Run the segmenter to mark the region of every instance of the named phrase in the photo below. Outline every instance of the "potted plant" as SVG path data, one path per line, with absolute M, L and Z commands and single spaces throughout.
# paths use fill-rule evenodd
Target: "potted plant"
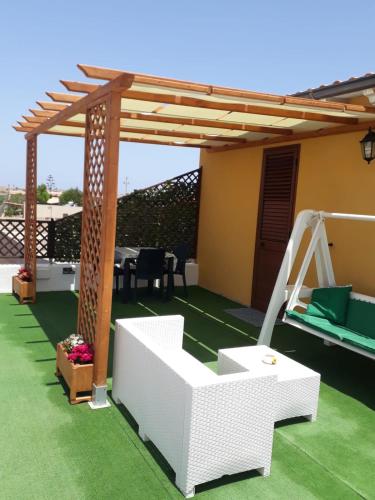
M 23 267 L 24 268 L 20 268 L 17 275 L 12 277 L 12 287 L 13 293 L 15 293 L 19 298 L 20 303 L 22 304 L 26 302 L 34 302 L 34 288 L 32 280 L 32 275 L 30 271 Z
M 85 341 L 81 335 L 73 334 L 63 341 L 57 344 L 56 367 L 56 375 L 63 377 L 70 390 L 70 394 L 69 398 L 72 405 L 84 401 L 91 401 L 91 395 L 83 395 L 77 396 L 77 393 L 92 392 L 93 376 L 93 365 L 94 353 L 93 346 Z

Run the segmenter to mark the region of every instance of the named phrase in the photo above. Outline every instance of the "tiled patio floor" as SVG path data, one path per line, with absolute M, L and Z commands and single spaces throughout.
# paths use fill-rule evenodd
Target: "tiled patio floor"
M 39 293 L 37 305 L 18 305 L 16 299 L 6 294 L 0 296 L 0 499 L 99 499 L 160 500 L 183 497 L 173 484 L 173 473 L 151 444 L 146 445 L 138 438 L 134 424 L 123 407 L 114 405 L 108 410 L 93 411 L 85 404 L 70 407 L 63 388 L 54 375 L 55 343 L 74 331 L 77 303 L 75 294 L 68 292 Z M 375 498 L 375 364 L 369 360 L 339 348 L 325 348 L 320 340 L 283 325 L 276 328 L 273 346 L 322 374 L 322 381 L 318 421 L 313 424 L 303 421 L 278 425 L 275 434 L 271 476 L 266 478 L 250 473 L 225 478 L 197 488 L 197 498 L 230 500 L 261 499 L 334 499 Z M 215 370 L 217 349 L 254 344 L 259 330 L 225 313 L 223 309 L 234 308 L 236 304 L 197 287 L 191 287 L 187 303 L 182 297 L 163 304 L 156 297 L 141 297 L 139 304 L 124 305 L 115 297 L 113 305 L 113 318 L 158 314 L 181 314 L 185 316 L 185 349 Z

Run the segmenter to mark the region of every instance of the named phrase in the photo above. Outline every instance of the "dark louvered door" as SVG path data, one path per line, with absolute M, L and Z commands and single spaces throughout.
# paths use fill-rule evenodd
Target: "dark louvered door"
M 268 149 L 264 151 L 262 176 L 255 252 L 252 297 L 252 307 L 266 312 L 292 228 L 294 212 L 295 196 L 297 181 L 299 145 Z

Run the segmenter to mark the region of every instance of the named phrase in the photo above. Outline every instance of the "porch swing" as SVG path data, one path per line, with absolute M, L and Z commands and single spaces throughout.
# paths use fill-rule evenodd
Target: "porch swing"
M 338 345 L 375 360 L 375 298 L 351 291 L 351 286 L 337 287 L 333 269 L 325 225 L 325 220 L 330 219 L 375 222 L 375 216 L 354 214 L 331 213 L 322 211 L 304 210 L 298 214 L 279 272 L 258 341 L 258 345 L 270 345 L 273 330 L 279 311 L 283 304 L 287 302 L 282 321 L 287 324 L 319 337 L 323 339 L 326 345 Z M 309 243 L 300 269 L 294 285 L 288 285 L 292 268 L 305 231 L 311 228 L 311 239 Z M 314 256 L 319 287 L 314 289 L 307 287 L 303 285 L 311 261 Z M 302 301 L 303 298 L 311 298 L 310 305 Z M 304 312 L 295 311 L 297 307 L 302 308 Z

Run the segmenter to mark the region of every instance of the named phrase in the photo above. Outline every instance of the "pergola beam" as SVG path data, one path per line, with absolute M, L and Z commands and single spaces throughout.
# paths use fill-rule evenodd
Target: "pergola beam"
M 299 119 L 331 123 L 352 124 L 358 123 L 358 119 L 354 117 L 331 115 L 324 113 L 288 109 L 283 106 L 274 107 L 250 104 L 245 103 L 209 101 L 209 100 L 185 96 L 138 91 L 126 89 L 123 93 L 124 98 L 142 101 L 181 106 L 195 107 L 205 109 L 226 111 L 229 113 L 236 112 L 274 117 Z M 45 92 L 54 102 L 71 103 L 75 103 L 83 97 L 71 94 L 56 92 Z M 80 92 L 79 87 L 82 85 L 86 86 L 88 84 L 79 84 L 78 82 L 65 82 L 68 84 L 73 84 L 77 92 Z M 102 86 L 94 85 L 92 91 L 84 90 L 84 92 L 91 92 L 96 90 Z
M 120 127 L 120 132 L 127 132 L 150 135 L 171 137 L 192 139 L 196 139 L 218 141 L 222 142 L 243 143 L 247 142 L 245 138 L 237 137 L 224 136 L 205 134 L 193 133 L 181 131 L 171 131 L 160 129 L 152 129 L 133 127 Z
M 145 139 L 127 138 L 123 138 L 119 137 L 121 142 L 130 142 L 146 144 L 160 145 L 164 146 L 187 147 L 200 148 L 207 149 L 211 149 L 212 147 L 208 145 L 195 144 L 172 142 L 174 141 L 167 142 Z M 76 137 L 80 138 L 85 137 L 84 127 L 80 133 L 77 128 L 77 133 L 56 131 L 51 130 L 44 132 L 44 134 L 61 136 Z M 20 122 L 26 124 L 21 126 L 12 126 L 18 132 L 30 132 L 34 131 L 37 124 L 32 124 L 30 123 Z
M 129 76 L 120 75 L 120 76 L 100 87 L 95 91 L 80 99 L 76 102 L 67 107 L 51 118 L 39 126 L 33 133 L 42 133 L 54 126 L 59 125 L 62 121 L 66 121 L 73 116 L 82 112 L 86 112 L 87 107 L 93 104 L 97 100 L 110 93 L 113 91 L 121 91 L 131 86 L 132 80 Z M 29 134 L 25 137 L 28 138 Z
M 131 119 L 182 125 L 198 126 L 212 128 L 219 128 L 229 130 L 239 130 L 247 132 L 265 133 L 269 134 L 284 135 L 291 135 L 294 133 L 291 129 L 280 127 L 275 127 L 256 125 L 251 125 L 225 121 L 221 120 L 220 121 L 207 119 L 183 118 L 157 114 L 153 113 L 149 114 L 129 112 L 121 111 L 121 117 L 125 119 Z
M 160 129 L 152 129 L 133 127 L 120 127 L 120 132 L 124 132 L 160 136 L 173 137 L 178 138 L 195 139 L 217 141 L 223 142 L 242 143 L 247 142 L 245 138 L 214 135 L 193 133 L 187 132 L 171 131 Z M 36 124 L 44 123 L 50 115 L 45 116 L 23 116 L 23 118 L 33 126 L 37 126 Z M 84 132 L 85 126 L 85 122 L 67 121 L 60 124 L 62 126 L 81 128 Z
M 370 127 L 375 129 L 375 121 L 370 121 L 366 122 L 362 122 L 352 125 L 333 127 L 312 131 L 295 133 L 292 137 L 283 137 L 267 138 L 255 141 L 249 141 L 245 144 L 235 145 L 227 145 L 211 148 L 211 152 L 221 152 L 236 149 L 249 148 L 261 146 L 265 146 L 282 143 L 295 142 L 306 139 L 329 136 L 358 131 L 365 130 Z
M 203 144 L 198 144 L 180 143 L 172 141 L 168 142 L 153 140 L 148 139 L 126 138 L 120 138 L 120 141 L 125 142 L 130 142 L 146 144 L 160 145 L 165 146 L 188 147 L 210 149 L 212 148 L 212 146 Z
M 371 107 L 362 105 L 334 102 L 328 102 L 290 96 L 283 96 L 240 89 L 220 86 L 216 86 L 187 81 L 144 74 L 124 72 L 120 70 L 106 68 L 81 64 L 76 65 L 88 78 L 104 80 L 111 80 L 122 74 L 126 74 L 133 77 L 135 83 L 147 85 L 157 85 L 163 87 L 189 91 L 193 91 L 208 95 L 217 96 L 224 96 L 236 98 L 244 98 L 280 104 L 286 104 L 314 107 L 322 109 L 332 110 L 373 113 L 375 111 Z
M 49 135 L 67 136 L 72 137 L 76 137 L 80 138 L 85 136 L 84 132 L 71 133 L 56 131 L 47 131 L 43 133 Z M 30 132 L 34 130 L 34 128 L 32 127 L 18 126 L 13 126 L 14 129 L 18 132 Z
M 241 103 L 234 103 L 211 101 L 191 97 L 168 94 L 152 93 L 129 90 L 123 91 L 123 97 L 136 100 L 169 104 L 181 106 L 196 107 L 206 109 L 227 111 L 228 113 L 235 112 L 275 117 L 301 119 L 305 120 L 331 123 L 354 124 L 358 122 L 357 118 L 342 116 L 330 115 L 323 113 L 287 109 L 283 106 L 275 107 Z
M 265 133 L 275 135 L 292 135 L 293 131 L 290 129 L 279 127 L 273 127 L 243 124 L 232 122 L 217 121 L 213 120 L 184 118 L 153 114 L 148 114 L 128 112 L 121 112 L 121 118 L 148 121 L 181 125 L 197 126 L 198 127 L 202 126 L 208 128 L 218 128 L 226 130 L 237 130 L 247 132 Z M 42 115 L 35 110 L 31 110 L 35 116 L 54 116 L 56 113 L 48 115 Z M 50 103 L 38 103 L 46 107 L 45 105 Z M 63 109 L 67 107 L 66 105 Z

